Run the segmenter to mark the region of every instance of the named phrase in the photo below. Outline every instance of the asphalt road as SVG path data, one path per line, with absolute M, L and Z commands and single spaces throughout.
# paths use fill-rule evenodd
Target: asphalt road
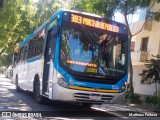
M 154 119 L 160 119 L 160 118 L 156 117 L 147 117 L 144 113 L 150 113 L 150 116 L 155 114 L 157 114 L 150 111 L 145 110 L 123 105 L 97 105 L 93 106 L 89 109 L 85 109 L 83 108 L 79 105 L 70 103 L 53 101 L 46 101 L 45 105 L 38 104 L 33 97 L 32 93 L 24 91 L 22 92 L 17 92 L 15 91 L 15 87 L 11 82 L 10 80 L 6 78 L 2 75 L 0 75 L 0 111 L 2 112 L 7 111 L 5 112 L 12 111 L 17 111 L 23 113 L 26 111 L 35 112 L 41 113 L 43 118 L 37 118 L 40 119 L 49 119 L 64 120 L 68 120 L 72 119 L 73 120 L 77 119 L 88 120 L 111 119 L 115 120 L 122 119 L 138 119 L 142 120 L 149 119 L 147 120 Z M 0 120 L 3 119 L 9 119 L 0 117 Z M 15 120 L 22 119 L 24 119 L 19 117 Z M 136 116 L 138 115 L 142 115 L 143 116 L 142 117 Z M 36 118 L 27 118 L 30 119 L 38 119 Z M 15 119 L 15 118 L 11 118 L 11 119 Z M 143 115 L 145 116 L 144 118 Z

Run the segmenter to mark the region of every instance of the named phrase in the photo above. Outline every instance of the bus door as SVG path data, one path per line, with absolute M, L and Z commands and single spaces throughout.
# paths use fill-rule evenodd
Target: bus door
M 54 56 L 55 46 L 55 42 L 56 38 L 54 37 L 52 33 L 53 33 L 53 29 L 52 29 L 48 32 L 47 37 L 47 39 L 46 44 L 44 56 L 44 64 L 43 79 L 43 89 L 42 89 L 44 94 L 47 95 L 49 95 L 49 98 L 52 98 L 52 84 L 53 78 L 54 66 L 53 68 L 54 64 Z

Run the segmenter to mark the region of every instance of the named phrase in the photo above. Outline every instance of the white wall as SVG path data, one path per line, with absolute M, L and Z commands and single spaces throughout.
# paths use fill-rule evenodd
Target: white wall
M 135 47 L 134 51 L 140 51 L 141 48 L 142 38 L 146 38 L 146 37 L 149 37 L 149 41 L 150 41 L 150 35 L 151 34 L 150 31 L 144 30 L 142 32 L 136 36 Z M 148 43 L 149 44 L 149 43 Z M 148 46 L 149 46 L 149 45 Z
M 141 71 L 146 68 L 145 67 L 144 65 L 134 65 L 133 68 L 133 79 L 134 93 L 146 95 L 154 95 L 155 91 L 156 91 L 155 86 L 155 84 L 141 84 L 141 81 L 140 83 L 141 79 L 141 76 L 138 75 L 143 72 Z M 160 83 L 159 85 L 159 90 L 160 88 Z
M 157 55 L 159 50 L 160 35 L 160 22 L 157 22 L 153 21 L 152 25 L 152 29 L 151 33 L 149 37 L 148 48 L 149 55 L 148 57 L 149 59 L 153 56 L 151 55 Z
M 150 31 L 146 30 L 142 30 L 139 34 L 137 34 L 135 38 L 136 38 L 135 43 L 135 47 L 134 51 L 140 51 L 142 38 L 149 37 L 147 49 L 148 53 L 148 59 L 151 59 L 152 57 L 152 55 L 156 55 L 159 54 L 160 56 L 160 22 L 157 22 L 153 20 L 152 23 L 152 29 Z M 144 68 L 145 70 L 145 65 L 139 62 L 139 64 L 137 61 L 132 63 L 133 65 L 133 80 L 134 92 L 139 94 L 148 95 L 154 95 L 155 91 L 156 91 L 155 86 L 155 84 L 141 84 L 141 76 L 138 75 L 143 72 L 142 71 Z M 132 34 L 136 32 L 141 28 L 142 24 L 143 21 L 138 21 L 138 22 L 131 24 L 130 28 L 134 30 L 132 30 Z M 155 4 L 153 11 L 157 11 L 160 7 L 160 4 Z M 159 96 L 160 94 L 160 83 L 158 88 L 159 92 Z

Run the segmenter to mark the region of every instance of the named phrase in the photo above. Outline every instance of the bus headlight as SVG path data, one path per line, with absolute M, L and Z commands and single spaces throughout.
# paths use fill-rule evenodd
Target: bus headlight
M 57 74 L 58 80 L 58 84 L 63 87 L 68 88 L 69 88 L 67 83 L 65 79 L 59 75 L 59 77 Z
M 125 83 L 122 87 L 121 92 L 124 92 L 127 88 L 127 83 L 125 81 Z
M 68 88 L 68 85 L 65 79 L 63 78 L 58 78 L 58 84 L 63 87 Z

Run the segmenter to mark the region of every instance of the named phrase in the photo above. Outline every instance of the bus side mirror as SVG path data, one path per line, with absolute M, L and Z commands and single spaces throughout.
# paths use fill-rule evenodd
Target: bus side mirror
M 53 36 L 57 36 L 59 32 L 59 25 L 57 24 L 56 23 L 53 27 L 52 34 Z

